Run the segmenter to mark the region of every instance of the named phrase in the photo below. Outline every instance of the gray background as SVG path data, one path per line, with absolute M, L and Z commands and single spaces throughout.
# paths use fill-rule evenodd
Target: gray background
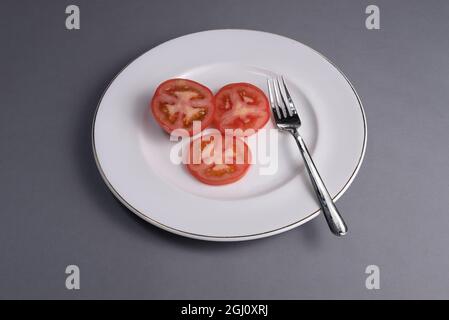
M 448 193 L 449 153 L 448 143 L 449 45 L 449 3 L 445 1 L 260 1 L 253 0 L 187 1 L 2 1 L 0 12 L 0 298 L 234 298 L 265 299 L 330 298 L 449 298 L 449 231 Z M 352 80 L 363 101 L 368 121 L 368 145 L 365 160 L 357 178 L 338 204 L 352 230 L 346 238 L 338 239 L 330 234 L 322 216 L 299 228 L 267 239 L 238 243 L 210 243 L 182 238 L 160 230 L 142 221 L 119 204 L 108 190 L 96 169 L 90 145 L 90 126 L 97 103 L 108 83 L 121 68 L 141 53 L 171 38 L 198 31 L 217 28 L 242 28 L 268 31 L 296 39 L 320 51 L 336 63 Z M 368 31 L 364 26 L 366 5 L 373 3 L 381 8 L 381 31 Z M 81 31 L 65 30 L 65 6 L 76 3 L 81 8 Z M 65 290 L 65 266 L 76 263 L 81 269 L 81 291 Z M 375 264 L 381 268 L 381 290 L 365 289 L 365 266 Z

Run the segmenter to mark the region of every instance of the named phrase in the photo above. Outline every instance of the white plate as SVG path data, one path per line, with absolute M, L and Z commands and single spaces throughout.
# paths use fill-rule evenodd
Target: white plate
M 98 106 L 93 125 L 93 148 L 97 164 L 104 180 L 115 196 L 135 214 L 158 227 L 180 235 L 204 240 L 229 241 L 247 240 L 269 236 L 294 228 L 316 217 L 320 211 L 294 140 L 280 132 L 278 171 L 273 175 L 260 175 L 260 165 L 255 164 L 244 178 L 231 185 L 215 187 L 202 184 L 190 176 L 182 165 L 175 165 L 169 160 L 170 151 L 174 144 L 152 119 L 148 106 L 156 86 L 166 79 L 180 77 L 192 79 L 205 84 L 214 91 L 231 82 L 251 82 L 266 91 L 266 78 L 275 74 L 285 75 L 303 122 L 300 132 L 308 144 L 315 162 L 333 198 L 338 199 L 349 186 L 361 165 L 366 145 L 366 121 L 362 105 L 354 89 L 345 76 L 321 54 L 294 40 L 268 33 L 244 30 L 213 30 L 188 35 L 163 43 L 140 56 L 119 73 L 106 90 Z

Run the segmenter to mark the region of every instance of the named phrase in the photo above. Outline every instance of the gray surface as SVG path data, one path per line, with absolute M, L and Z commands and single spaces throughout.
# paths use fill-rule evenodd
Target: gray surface
M 332 1 L 248 1 L 75 1 L 81 7 L 81 31 L 67 31 L 64 26 L 66 1 L 2 1 L 0 13 L 0 213 L 0 298 L 363 298 L 449 298 L 449 258 L 447 246 L 449 242 L 448 182 L 449 164 L 448 132 L 449 44 L 447 37 L 449 9 L 448 1 L 374 1 L 381 9 L 381 31 L 368 31 L 364 27 L 366 1 Z M 321 216 L 298 229 L 267 239 L 241 243 L 208 243 L 174 236 L 145 223 L 122 207 L 108 191 L 95 167 L 90 144 L 90 127 L 96 104 L 109 81 L 130 60 L 159 43 L 184 34 L 215 28 L 245 28 L 273 32 L 299 40 L 325 54 L 349 76 L 362 98 L 368 121 L 368 149 L 360 173 L 351 187 L 338 203 L 352 231 L 345 239 L 337 239 L 331 235 Z M 81 291 L 65 290 L 65 266 L 76 263 L 81 269 Z M 369 263 L 381 267 L 381 290 L 366 291 L 364 270 Z

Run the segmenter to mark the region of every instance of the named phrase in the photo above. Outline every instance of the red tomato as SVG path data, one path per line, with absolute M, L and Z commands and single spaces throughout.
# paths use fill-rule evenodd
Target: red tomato
M 250 167 L 251 155 L 248 145 L 242 139 L 230 136 L 226 137 L 220 134 L 209 134 L 198 138 L 191 142 L 189 152 L 187 167 L 189 171 L 195 178 L 204 183 L 211 185 L 223 185 L 235 182 L 243 177 Z
M 255 86 L 247 83 L 232 83 L 221 88 L 215 96 L 215 108 L 214 121 L 217 128 L 223 133 L 228 129 L 241 129 L 244 131 L 248 129 L 254 129 L 254 132 L 263 127 L 268 121 L 270 116 L 268 99 L 262 90 Z M 247 132 L 246 136 L 252 134 Z
M 194 81 L 183 79 L 171 79 L 160 84 L 156 90 L 151 102 L 151 109 L 155 119 L 162 128 L 169 133 L 176 129 L 181 128 L 186 129 L 192 136 L 193 126 L 192 128 L 193 121 L 201 121 L 201 130 L 208 126 L 212 122 L 214 110 L 213 93 L 206 87 Z

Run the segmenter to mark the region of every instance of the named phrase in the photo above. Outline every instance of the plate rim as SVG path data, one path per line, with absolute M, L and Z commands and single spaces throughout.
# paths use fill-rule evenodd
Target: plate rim
M 324 54 L 297 40 L 281 35 L 269 32 L 249 29 L 231 29 L 212 29 L 191 33 L 167 40 L 145 51 L 130 61 L 113 77 L 104 90 L 98 102 L 95 110 L 91 127 L 91 141 L 93 154 L 97 168 L 104 182 L 111 192 L 126 208 L 139 217 L 149 223 L 166 231 L 182 236 L 194 239 L 200 240 L 224 242 L 252 240 L 271 236 L 288 231 L 301 225 L 311 220 L 319 215 L 321 208 L 315 211 L 303 218 L 295 222 L 285 226 L 271 230 L 248 235 L 216 236 L 193 233 L 168 226 L 157 221 L 147 216 L 135 208 L 119 193 L 115 189 L 106 176 L 99 161 L 95 144 L 95 126 L 99 108 L 107 91 L 119 75 L 130 65 L 148 52 L 158 47 L 167 43 L 181 38 L 198 34 L 216 31 L 249 32 L 254 32 L 277 36 L 288 40 L 297 42 L 311 50 L 320 56 L 325 60 L 340 73 L 349 85 L 357 100 L 362 115 L 364 132 L 363 145 L 356 167 L 347 181 L 337 194 L 332 198 L 335 202 L 343 195 L 352 183 L 357 175 L 363 162 L 366 151 L 367 141 L 367 123 L 366 116 L 361 99 L 347 75 L 328 58 Z

